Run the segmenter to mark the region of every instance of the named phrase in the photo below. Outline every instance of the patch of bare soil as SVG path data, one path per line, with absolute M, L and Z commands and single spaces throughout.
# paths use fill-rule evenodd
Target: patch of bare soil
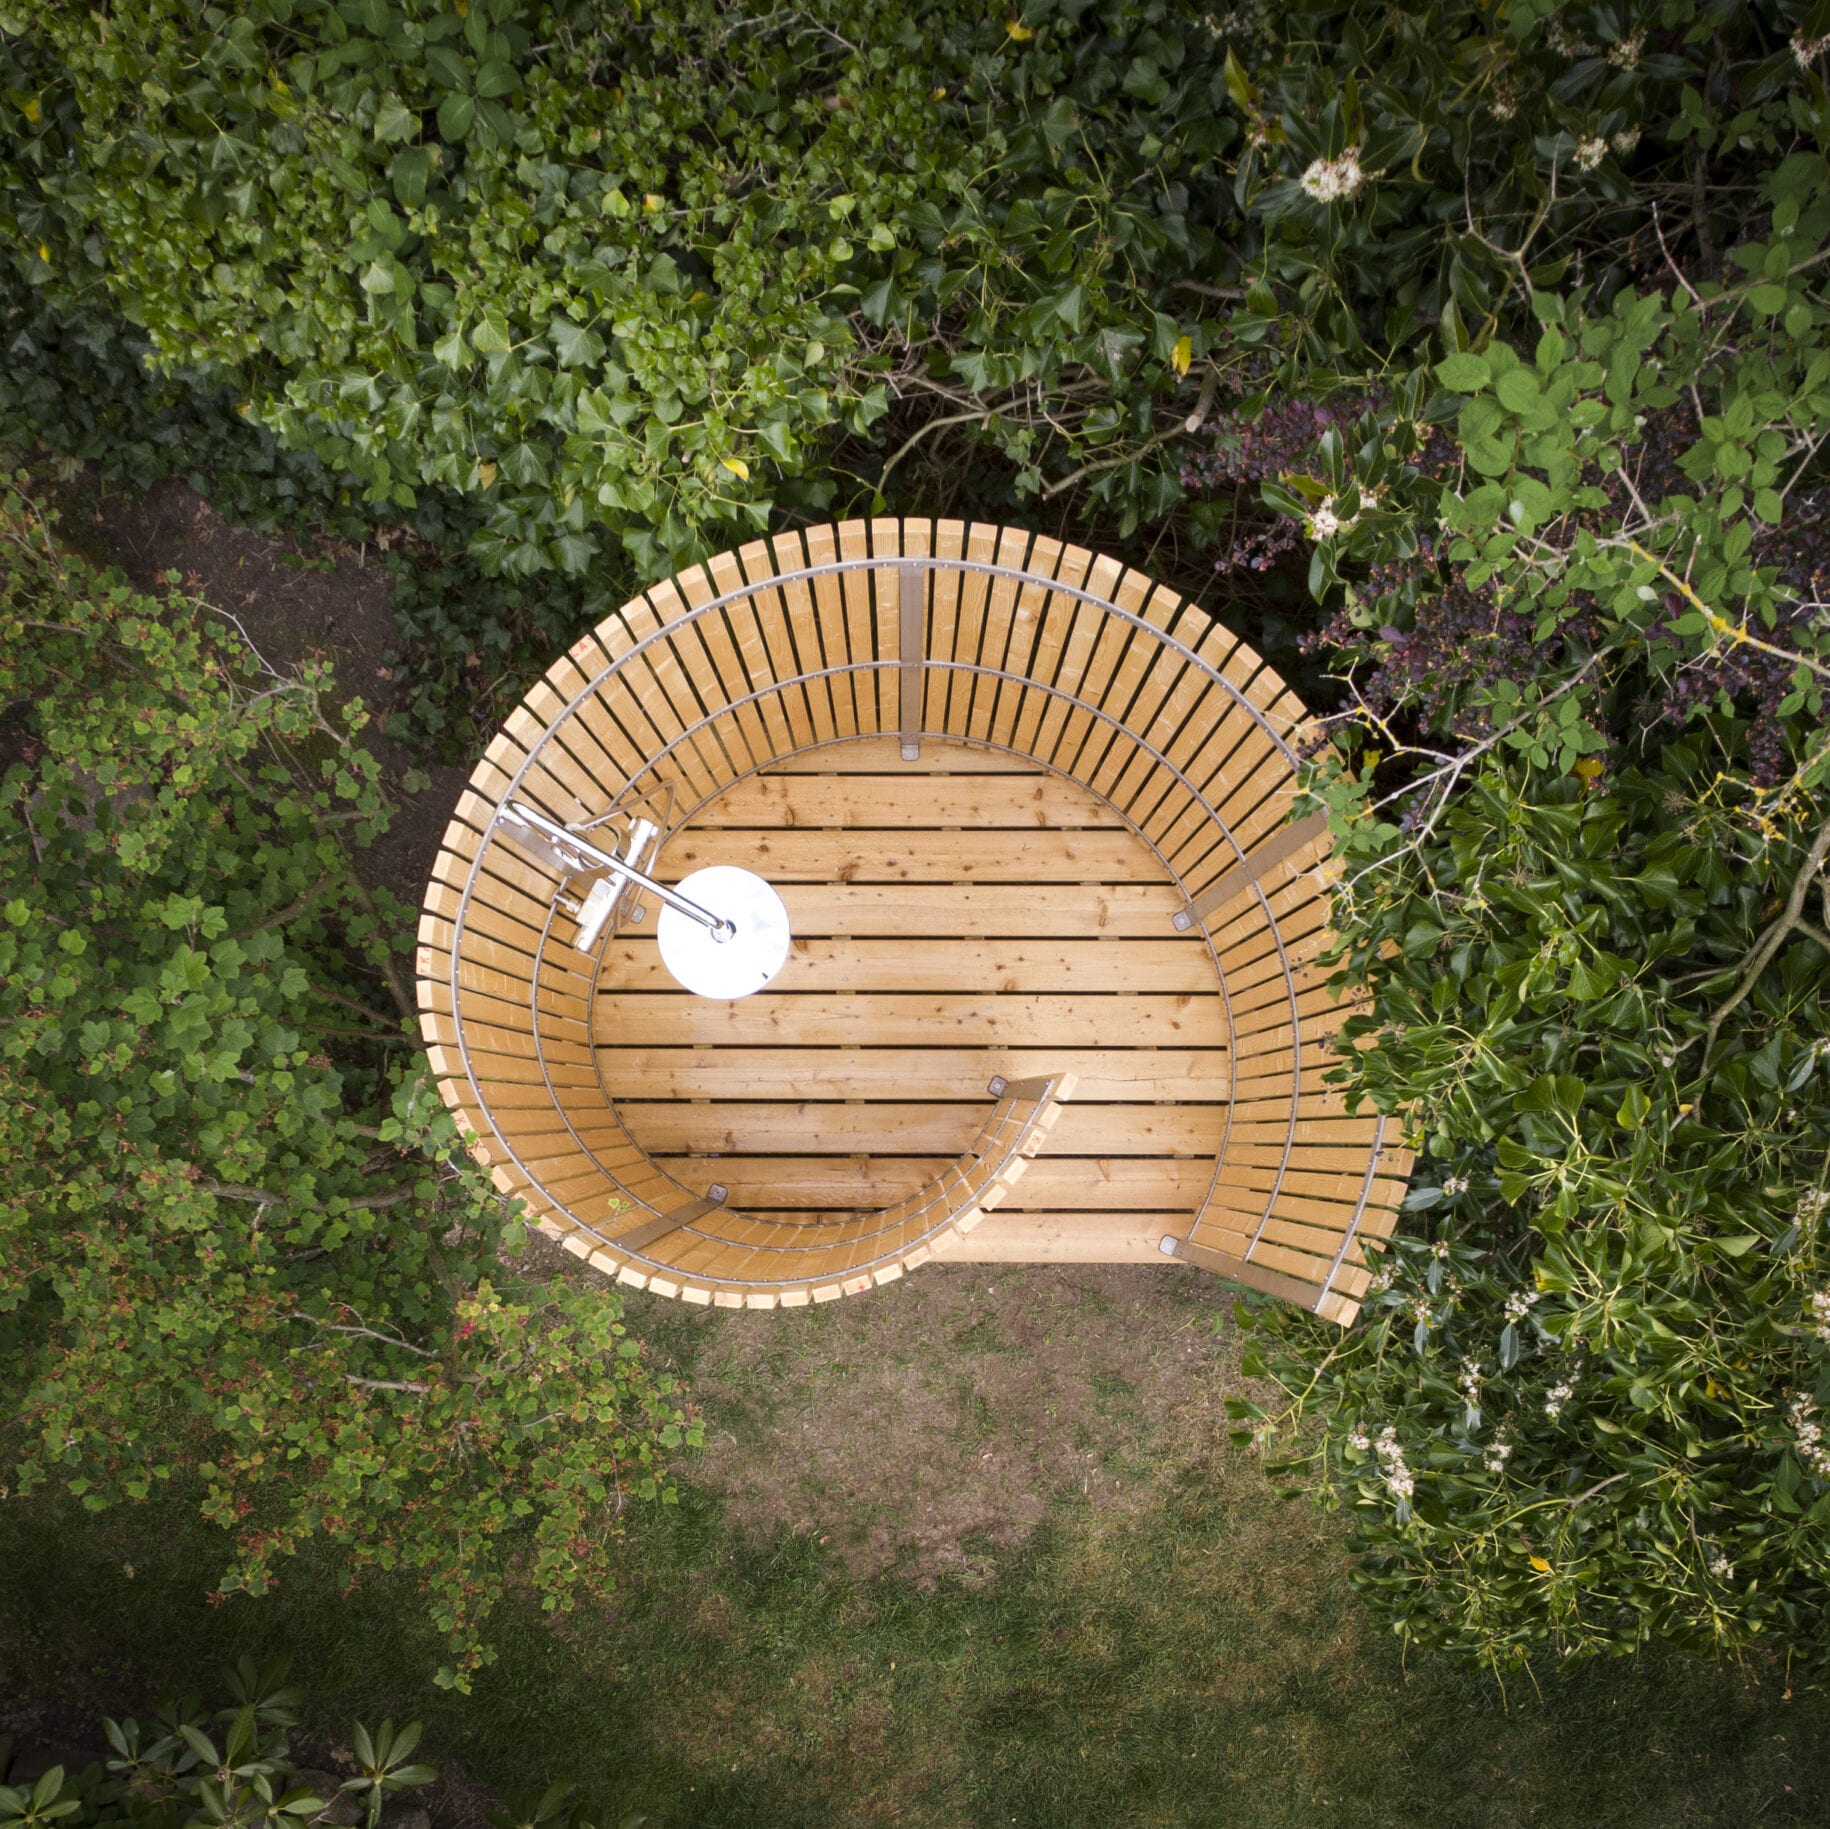
M 707 1449 L 680 1467 L 686 1478 L 722 1497 L 726 1518 L 744 1533 L 814 1535 L 861 1577 L 894 1571 L 927 1586 L 943 1576 L 980 1580 L 1064 1498 L 1109 1516 L 1139 1511 L 1159 1501 L 1162 1481 L 1219 1437 L 1223 1396 L 1240 1389 L 1233 1329 L 1213 1330 L 1226 1292 L 1197 1273 L 1166 1266 L 981 1266 L 933 1263 L 882 1290 L 805 1311 L 680 1311 L 649 1296 L 629 1296 L 634 1332 L 679 1339 L 691 1385 L 707 1410 Z
M 118 566 L 138 589 L 156 595 L 166 590 L 166 573 L 178 572 L 185 588 L 237 620 L 251 644 L 274 669 L 287 672 L 309 657 L 331 661 L 342 699 L 360 699 L 373 718 L 360 738 L 382 763 L 384 782 L 398 810 L 387 834 L 357 860 L 370 887 L 384 887 L 416 908 L 467 771 L 447 764 L 425 767 L 431 783 L 413 795 L 403 785 L 415 758 L 383 729 L 395 693 L 387 658 L 400 644 L 389 606 L 389 576 L 372 551 L 339 543 L 309 551 L 290 539 L 233 527 L 179 478 L 164 479 L 143 495 L 122 494 L 85 475 L 58 491 L 62 534 L 94 561 Z

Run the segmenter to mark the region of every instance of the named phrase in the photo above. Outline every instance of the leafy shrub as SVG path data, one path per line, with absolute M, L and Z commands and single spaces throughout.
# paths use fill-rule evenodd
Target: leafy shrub
M 223 1681 L 234 1701 L 211 1714 L 194 1694 L 164 1703 L 149 1730 L 135 1720 L 104 1719 L 106 1738 L 116 1757 L 68 1778 L 61 1767 L 50 1768 L 29 1789 L 0 1784 L 0 1825 L 7 1829 L 46 1829 L 54 1822 L 74 1829 L 133 1824 L 148 1829 L 187 1829 L 187 1825 L 268 1825 L 288 1829 L 351 1818 L 337 1806 L 341 1797 L 361 1806 L 369 1829 L 377 1829 L 386 1803 L 437 1778 L 434 1767 L 408 1762 L 422 1734 L 421 1723 L 411 1722 L 397 1732 L 390 1721 L 374 1734 L 358 1722 L 351 1733 L 356 1772 L 326 1796 L 317 1795 L 291 1754 L 288 1731 L 297 1725 L 301 1691 L 284 1687 L 285 1665 L 259 1669 L 246 1658 Z
M 357 1722 L 351 1732 L 350 1776 L 344 1779 L 303 1765 L 290 1744 L 303 1694 L 285 1685 L 284 1662 L 261 1669 L 245 1657 L 222 1681 L 233 1701 L 211 1713 L 195 1694 L 165 1702 L 148 1728 L 133 1719 L 103 1721 L 113 1757 L 72 1776 L 53 1766 L 30 1786 L 7 1785 L 11 1749 L 0 1741 L 0 1829 L 205 1829 L 311 1829 L 320 1824 L 381 1826 L 386 1809 L 437 1779 L 436 1767 L 412 1762 L 423 1728 L 416 1720 L 397 1730 L 389 1720 L 374 1732 Z M 495 1829 L 592 1829 L 571 1803 L 571 1785 L 555 1784 L 528 1813 L 490 1812 Z M 619 1818 L 619 1829 L 638 1829 L 646 1816 L 632 1811 Z
M 12 1426 L 21 1489 L 55 1478 L 96 1508 L 140 1498 L 189 1462 L 206 1483 L 205 1508 L 235 1539 L 221 1591 L 261 1592 L 298 1545 L 316 1536 L 340 1545 L 355 1579 L 366 1566 L 414 1571 L 456 1656 L 451 1682 L 483 1662 L 482 1622 L 509 1580 L 531 1579 L 552 1608 L 612 1580 L 611 1546 L 627 1501 L 667 1495 L 666 1450 L 696 1436 L 696 1423 L 622 1330 L 615 1294 L 554 1284 L 501 1286 L 499 1255 L 523 1230 L 465 1151 L 407 1031 L 412 1009 L 399 964 L 406 912 L 365 888 L 351 858 L 387 821 L 374 761 L 355 741 L 364 714 L 329 715 L 325 668 L 274 676 L 228 620 L 180 594 L 155 602 L 64 557 L 30 500 L 9 492 L 0 511 L 0 1082 L 0 1349 L 19 1399 Z
M 145 336 L 154 368 L 232 390 L 247 416 L 358 485 L 377 520 L 409 515 L 435 490 L 475 499 L 470 548 L 492 573 L 586 572 L 617 542 L 649 576 L 768 523 L 773 509 L 822 514 L 862 501 L 933 433 L 972 434 L 1000 452 L 1031 497 L 1076 479 L 1132 526 L 1181 496 L 1154 421 L 1180 424 L 1208 373 L 1200 281 L 1226 256 L 1215 153 L 1239 128 L 1223 114 L 1223 40 L 1167 4 L 1039 7 L 1033 24 L 960 3 L 922 9 L 894 0 L 737 20 L 713 0 L 676 0 L 640 12 L 566 0 L 483 0 L 463 14 L 420 0 L 267 0 L 237 9 L 137 0 L 101 25 L 50 0 L 15 0 L 0 24 L 0 82 L 21 118 L 0 165 L 0 204 L 16 276 L 62 318 L 122 313 Z M 896 443 L 832 469 L 833 449 L 894 427 Z
M 1280 1422 L 1316 1422 L 1291 1468 L 1353 1517 L 1362 1589 L 1402 1637 L 1510 1665 L 1542 1645 L 1575 1656 L 1667 1638 L 1709 1653 L 1768 1644 L 1817 1677 L 1830 1668 L 1830 1464 L 1821 1417 L 1830 1400 L 1830 748 L 1822 448 L 1830 431 L 1830 168 L 1819 42 L 1748 9 L 1725 46 L 1721 9 L 1672 5 L 1641 29 L 1602 9 L 1510 9 L 1512 36 L 1452 47 L 1488 94 L 1531 116 L 1535 162 L 1510 169 L 1516 191 L 1471 213 L 1467 240 L 1497 255 L 1483 323 L 1441 306 L 1435 363 L 1395 349 L 1333 424 L 1308 426 L 1263 494 L 1305 537 L 1345 701 L 1310 783 L 1336 834 L 1337 982 L 1367 987 L 1372 1010 L 1346 1023 L 1339 1082 L 1402 1119 L 1420 1164 L 1406 1210 L 1419 1218 L 1378 1264 L 1362 1325 L 1343 1340 L 1289 1315 L 1258 1316 L 1253 1363 L 1288 1393 L 1282 1416 L 1240 1403 L 1241 1434 L 1268 1442 Z M 1615 127 L 1621 71 L 1654 69 L 1707 43 L 1724 63 L 1665 109 Z M 1680 229 L 1658 214 L 1666 177 L 1708 153 L 1734 174 L 1732 238 L 1700 202 Z M 1643 183 L 1610 169 L 1643 146 Z

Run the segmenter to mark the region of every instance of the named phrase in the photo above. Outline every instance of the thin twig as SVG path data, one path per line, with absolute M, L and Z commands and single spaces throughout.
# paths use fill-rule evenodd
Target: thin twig
M 243 929 L 236 931 L 229 937 L 239 939 L 292 920 L 314 904 L 336 880 L 338 872 L 334 869 L 325 872 L 315 884 L 295 901 L 261 921 Z
M 434 1358 L 438 1356 L 434 1350 L 419 1347 L 390 1335 L 366 1327 L 332 1323 L 300 1311 L 294 1311 L 288 1318 L 305 1322 L 327 1330 L 346 1334 L 366 1336 L 426 1358 Z
M 1136 447 L 1111 457 L 1087 463 L 1044 488 L 1041 493 L 1042 500 L 1052 499 L 1089 476 L 1136 461 L 1152 450 L 1182 434 L 1182 427 L 1178 426 L 1155 434 Z
M 1698 1085 L 1703 1084 L 1723 1023 L 1748 996 L 1790 933 L 1802 932 L 1830 953 L 1830 936 L 1803 919 L 1804 900 L 1830 852 L 1830 818 L 1821 825 L 1793 882 L 1786 903 L 1749 949 L 1738 985 L 1713 1016 L 1704 1035 L 1704 1050 L 1698 1072 Z M 1696 1043 L 1696 1036 L 1676 1051 L 1680 1056 Z M 1824 895 L 1830 904 L 1830 883 L 1823 883 Z
M 1572 1508 L 1591 1498 L 1609 1486 L 1630 1477 L 1628 1472 L 1620 1472 L 1603 1479 L 1565 1502 Z
M 931 432 L 950 425 L 972 422 L 981 422 L 995 416 L 995 409 L 983 409 L 938 417 L 927 421 L 916 430 L 893 455 L 885 465 L 877 480 L 879 491 L 894 470 L 916 445 Z
M 224 1183 L 208 1178 L 199 1178 L 194 1185 L 203 1191 L 219 1197 L 258 1204 L 291 1208 L 299 1203 L 266 1189 L 240 1184 Z M 351 1209 L 375 1210 L 393 1206 L 415 1197 L 415 1188 L 394 1188 L 381 1194 L 351 1198 L 344 1203 Z

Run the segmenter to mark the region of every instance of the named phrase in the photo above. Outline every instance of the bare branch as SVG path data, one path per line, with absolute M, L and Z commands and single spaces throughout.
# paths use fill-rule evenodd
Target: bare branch
M 1784 907 L 1749 948 L 1737 986 L 1712 1017 L 1703 1038 L 1704 1046 L 1696 1084 L 1702 1086 L 1724 1022 L 1748 998 L 1764 971 L 1791 933 L 1800 931 L 1830 952 L 1830 937 L 1803 919 L 1804 902 L 1830 851 L 1830 818 L 1820 826 L 1792 885 Z M 1699 1039 L 1694 1037 L 1676 1051 L 1680 1056 Z M 1830 882 L 1820 882 L 1826 896 L 1830 898 Z

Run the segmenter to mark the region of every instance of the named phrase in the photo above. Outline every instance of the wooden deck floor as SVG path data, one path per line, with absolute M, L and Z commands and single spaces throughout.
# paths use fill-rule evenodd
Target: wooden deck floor
M 873 1209 L 914 1192 L 968 1145 L 986 1113 L 990 1076 L 1072 1071 L 1080 1087 L 1011 1200 L 950 1254 L 956 1257 L 1156 1261 L 1164 1232 L 1184 1233 L 1207 1191 L 1222 1133 L 1229 1075 L 1223 1007 L 1213 958 L 1200 933 L 1176 935 L 1169 921 L 1180 900 L 1157 859 L 1098 798 L 1017 758 L 926 738 L 919 763 L 902 763 L 891 738 L 833 745 L 731 787 L 668 842 L 659 873 L 670 881 L 710 863 L 741 863 L 767 876 L 787 902 L 796 937 L 789 963 L 768 991 L 733 1004 L 708 1002 L 681 992 L 661 966 L 649 927 L 613 937 L 606 949 L 594 1026 L 605 1082 L 635 1140 L 697 1193 L 723 1182 L 732 1207 L 819 1220 Z

